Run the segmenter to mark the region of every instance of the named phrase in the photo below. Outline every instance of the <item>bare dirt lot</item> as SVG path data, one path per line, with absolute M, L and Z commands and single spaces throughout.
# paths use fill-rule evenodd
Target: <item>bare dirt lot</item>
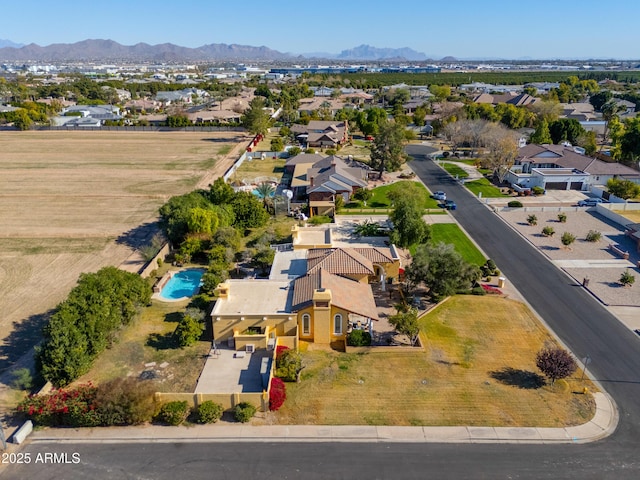
M 139 227 L 156 221 L 158 208 L 171 196 L 185 193 L 197 187 L 205 187 L 226 170 L 237 156 L 245 138 L 240 132 L 92 132 L 28 131 L 30 132 L 0 132 L 0 299 L 0 374 L 29 352 L 39 334 L 46 313 L 64 298 L 82 272 L 95 271 L 106 265 L 118 265 L 127 259 L 139 242 L 144 241 L 145 229 Z

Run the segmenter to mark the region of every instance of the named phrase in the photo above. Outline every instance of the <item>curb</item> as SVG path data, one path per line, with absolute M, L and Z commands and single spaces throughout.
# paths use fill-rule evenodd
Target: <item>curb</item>
M 32 433 L 31 443 L 104 443 L 178 443 L 257 442 L 286 443 L 306 442 L 313 443 L 460 443 L 464 444 L 483 443 L 556 444 L 590 443 L 611 435 L 617 426 L 619 417 L 611 398 L 606 394 L 598 392 L 593 394 L 596 402 L 596 413 L 592 420 L 582 425 L 562 428 L 524 427 L 416 427 L 382 426 L 296 426 L 277 425 L 271 426 L 223 425 L 184 427 L 166 427 L 162 426 L 77 429 L 50 429 Z

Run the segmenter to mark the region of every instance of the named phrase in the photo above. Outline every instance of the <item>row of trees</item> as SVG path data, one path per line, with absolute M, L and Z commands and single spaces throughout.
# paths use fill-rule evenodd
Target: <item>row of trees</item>
M 141 306 L 145 305 L 150 301 L 151 289 L 147 282 L 138 275 L 122 271 L 114 267 L 105 267 L 97 272 L 82 274 L 66 300 L 59 304 L 43 331 L 43 343 L 38 349 L 36 359 L 38 369 L 44 379 L 49 381 L 56 386 L 65 386 L 89 370 L 95 357 L 114 341 L 119 329 L 130 322 Z

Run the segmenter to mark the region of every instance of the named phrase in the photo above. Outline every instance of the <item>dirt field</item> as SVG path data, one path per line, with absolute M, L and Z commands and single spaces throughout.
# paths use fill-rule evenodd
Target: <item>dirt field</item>
M 0 374 L 21 359 L 25 362 L 44 321 L 44 314 L 64 298 L 82 272 L 95 271 L 106 265 L 120 265 L 150 231 L 143 226 L 156 220 L 158 208 L 171 196 L 185 193 L 197 187 L 205 187 L 228 168 L 244 146 L 245 136 L 235 132 L 210 133 L 154 132 L 31 132 L 0 132 L 0 291 Z

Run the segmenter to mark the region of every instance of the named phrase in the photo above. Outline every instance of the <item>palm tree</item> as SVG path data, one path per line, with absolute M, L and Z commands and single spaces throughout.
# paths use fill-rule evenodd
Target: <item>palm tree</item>
M 262 199 L 264 207 L 268 209 L 273 203 L 273 197 L 275 194 L 276 188 L 271 184 L 267 182 L 261 182 L 254 191 L 258 198 Z

